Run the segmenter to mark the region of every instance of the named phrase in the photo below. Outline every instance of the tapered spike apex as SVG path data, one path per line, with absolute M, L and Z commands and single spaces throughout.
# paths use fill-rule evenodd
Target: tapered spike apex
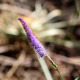
M 30 29 L 27 24 L 22 18 L 18 18 L 18 19 L 22 24 L 25 31 L 30 42 L 35 51 L 36 51 L 41 58 L 42 58 L 47 55 L 46 52 L 45 48 L 43 46 L 39 41 L 34 35 L 32 31 Z

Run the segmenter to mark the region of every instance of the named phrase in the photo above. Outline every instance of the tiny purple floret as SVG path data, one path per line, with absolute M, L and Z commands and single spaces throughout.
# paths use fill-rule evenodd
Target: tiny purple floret
M 32 31 L 30 29 L 27 24 L 22 18 L 18 18 L 18 19 L 22 24 L 25 31 L 30 42 L 35 51 L 36 51 L 41 58 L 45 58 L 43 57 L 47 55 L 46 52 L 45 48 L 43 46 L 39 41 L 34 35 Z

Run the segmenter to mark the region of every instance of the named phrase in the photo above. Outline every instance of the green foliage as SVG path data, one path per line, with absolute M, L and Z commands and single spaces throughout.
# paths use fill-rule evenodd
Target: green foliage
M 80 80 L 80 76 L 75 79 L 76 80 Z

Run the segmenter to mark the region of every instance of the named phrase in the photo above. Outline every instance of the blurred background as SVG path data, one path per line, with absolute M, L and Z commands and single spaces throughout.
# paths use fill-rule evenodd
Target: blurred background
M 17 20 L 20 16 L 21 17 L 26 21 L 30 28 L 35 34 L 41 42 L 45 47 L 47 51 L 47 54 L 49 54 L 53 60 L 58 66 L 61 73 L 64 79 L 65 80 L 73 80 L 80 75 L 80 0 L 0 0 L 0 80 L 47 80 L 45 76 L 35 53 L 29 42 L 25 33 L 20 22 Z M 60 79 L 59 75 L 56 70 L 54 70 L 51 64 L 46 60 L 47 65 L 51 74 L 53 79 L 56 80 L 60 80 Z

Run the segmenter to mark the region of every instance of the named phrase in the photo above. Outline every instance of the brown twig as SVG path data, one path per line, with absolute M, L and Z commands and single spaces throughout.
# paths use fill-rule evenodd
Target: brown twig
M 7 72 L 6 77 L 10 78 L 14 73 L 22 62 L 23 62 L 25 57 L 25 53 L 26 52 L 22 51 L 19 57 L 16 61 L 12 68 Z

